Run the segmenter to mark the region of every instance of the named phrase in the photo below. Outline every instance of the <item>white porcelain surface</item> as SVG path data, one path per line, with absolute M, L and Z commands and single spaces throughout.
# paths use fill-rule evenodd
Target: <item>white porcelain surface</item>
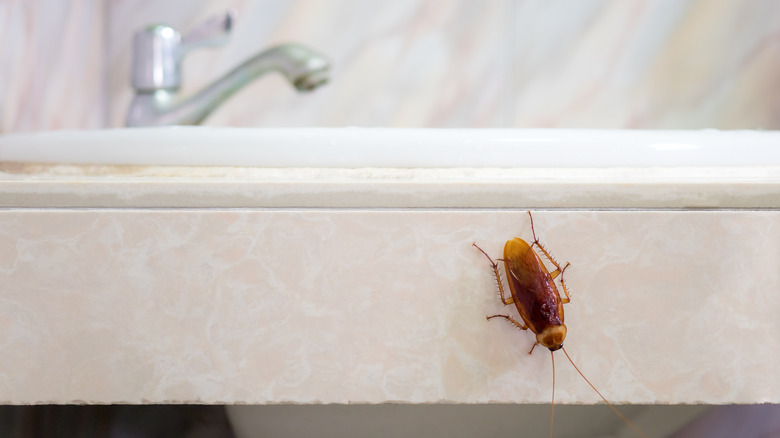
M 550 402 L 550 354 L 540 349 L 528 356 L 533 337 L 504 323 L 485 320 L 485 315 L 514 311 L 499 304 L 490 265 L 470 244 L 475 241 L 496 257 L 511 236 L 530 237 L 527 214 L 519 210 L 215 210 L 0 210 L 0 392 L 3 402 L 244 402 L 248 403 L 377 402 Z M 566 307 L 567 349 L 583 372 L 613 401 L 640 403 L 779 403 L 780 381 L 775 369 L 780 353 L 771 336 L 779 331 L 778 308 L 780 217 L 777 211 L 537 211 L 536 233 L 559 260 L 573 263 L 565 274 L 573 299 Z M 558 352 L 556 356 L 557 398 L 561 403 L 595 403 L 599 399 Z
M 17 135 L 0 137 L 0 161 L 55 163 L 132 165 L 163 165 L 349 168 L 374 167 L 404 168 L 469 167 L 519 168 L 688 167 L 780 167 L 780 131 L 647 131 L 625 130 L 505 129 L 420 129 L 342 128 L 242 129 L 194 127 L 159 128 L 61 132 Z

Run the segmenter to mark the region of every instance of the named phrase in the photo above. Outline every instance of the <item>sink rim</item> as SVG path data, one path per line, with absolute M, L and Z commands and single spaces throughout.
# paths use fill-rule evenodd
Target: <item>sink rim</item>
M 752 167 L 780 166 L 780 131 L 658 130 L 551 129 L 442 129 L 418 128 L 250 128 L 174 126 L 157 128 L 132 128 L 74 131 L 51 131 L 0 136 L 0 162 L 51 163 L 97 165 L 222 166 L 262 167 L 383 168 L 461 168 L 465 167 L 542 168 L 663 167 Z

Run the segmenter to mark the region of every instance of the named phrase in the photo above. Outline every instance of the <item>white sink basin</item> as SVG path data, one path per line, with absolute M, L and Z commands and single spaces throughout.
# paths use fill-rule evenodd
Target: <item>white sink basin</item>
M 0 162 L 23 162 L 85 164 L 293 167 L 333 167 L 350 168 L 373 167 L 663 167 L 673 166 L 702 167 L 761 166 L 780 164 L 780 132 L 740 131 L 643 131 L 619 130 L 506 129 L 289 128 L 267 129 L 185 127 L 156 128 L 91 131 L 60 131 L 4 136 L 0 137 Z

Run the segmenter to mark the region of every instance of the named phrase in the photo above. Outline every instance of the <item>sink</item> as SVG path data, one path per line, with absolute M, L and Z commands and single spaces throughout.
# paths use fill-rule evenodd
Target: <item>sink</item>
M 0 207 L 208 207 L 445 208 L 449 207 L 490 208 L 730 208 L 770 207 L 777 204 L 777 188 L 780 178 L 780 131 L 652 131 L 644 130 L 303 128 L 258 128 L 162 127 L 85 131 L 58 131 L 0 136 Z
M 615 167 L 722 167 L 779 165 L 780 161 L 780 132 L 703 130 L 689 131 L 526 129 L 418 129 L 374 128 L 260 128 L 163 127 L 86 131 L 58 131 L 0 136 L 0 162 L 26 162 L 72 164 L 291 167 L 348 168 L 437 168 L 460 167 L 532 168 Z

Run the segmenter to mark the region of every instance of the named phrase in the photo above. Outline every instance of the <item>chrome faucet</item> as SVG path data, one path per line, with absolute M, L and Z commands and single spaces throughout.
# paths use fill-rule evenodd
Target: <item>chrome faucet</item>
M 280 45 L 269 49 L 247 60 L 191 97 L 185 99 L 177 94 L 182 82 L 181 63 L 183 56 L 195 48 L 222 45 L 226 43 L 234 21 L 234 12 L 229 12 L 210 18 L 185 36 L 166 25 L 150 25 L 136 32 L 134 38 L 132 77 L 132 85 L 136 93 L 131 103 L 126 120 L 127 127 L 174 125 L 195 125 L 200 123 L 215 109 L 236 92 L 255 79 L 271 71 L 280 71 L 298 91 L 310 91 L 327 82 L 329 73 L 329 62 L 325 57 L 304 46 L 293 44 Z

